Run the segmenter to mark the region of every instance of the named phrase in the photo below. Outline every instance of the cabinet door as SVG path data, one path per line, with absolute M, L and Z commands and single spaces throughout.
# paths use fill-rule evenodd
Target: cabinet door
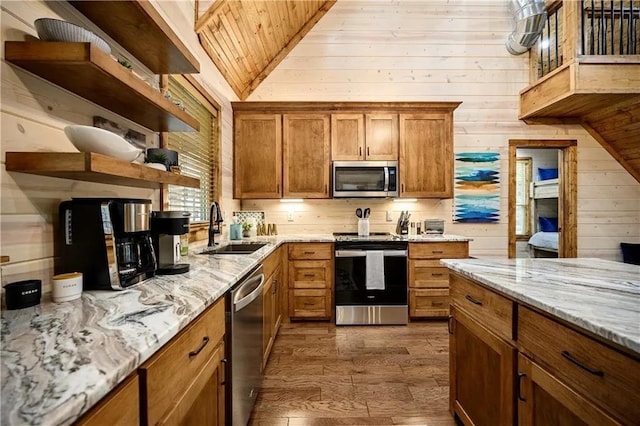
M 235 117 L 234 142 L 234 197 L 240 199 L 265 198 L 282 198 L 282 133 L 281 114 L 252 114 L 250 115 L 239 115 Z
M 447 317 L 449 314 L 449 289 L 427 289 L 409 288 L 409 313 L 412 318 L 426 318 Z
M 283 140 L 284 154 L 284 197 L 297 198 L 329 198 L 330 166 L 330 124 L 329 115 L 323 114 L 289 114 L 284 116 Z
M 453 334 L 450 338 L 450 396 L 451 410 L 461 418 L 465 424 L 479 426 L 509 425 L 515 424 L 514 399 L 514 382 L 516 349 L 464 314 L 453 305 L 450 310 L 453 317 Z
M 174 404 L 165 416 L 156 424 L 187 426 L 197 424 L 211 426 L 223 426 L 225 422 L 224 382 L 225 378 L 224 363 L 224 344 L 221 342 L 191 383 L 187 390 Z
M 331 261 L 323 260 L 296 260 L 294 261 L 289 261 L 289 287 L 303 289 L 307 288 L 326 289 L 331 287 L 333 269 L 331 266 Z
M 400 114 L 400 148 L 399 159 L 400 197 L 443 198 L 449 198 L 453 196 L 453 140 L 452 118 L 450 113 L 434 113 L 430 114 Z
M 282 275 L 282 268 L 278 267 L 274 273 L 273 286 L 274 307 L 273 310 L 273 339 L 275 340 L 277 333 L 282 322 L 282 288 L 283 282 Z
M 271 348 L 273 343 L 273 323 L 274 303 L 275 303 L 273 295 L 273 275 L 266 280 L 263 289 L 263 364 L 263 368 L 266 366 Z
M 518 414 L 518 424 L 522 426 L 530 426 L 537 425 L 542 426 L 615 425 L 619 424 L 585 398 L 578 394 L 524 355 L 518 354 L 518 380 L 517 384 Z
M 342 160 L 364 160 L 365 138 L 364 116 L 360 114 L 331 114 L 331 161 Z
M 398 160 L 398 114 L 366 114 L 366 147 L 365 158 L 368 160 L 380 160 L 391 161 Z
M 311 289 L 294 289 L 289 291 L 289 311 L 291 319 L 331 319 L 332 305 L 331 290 Z

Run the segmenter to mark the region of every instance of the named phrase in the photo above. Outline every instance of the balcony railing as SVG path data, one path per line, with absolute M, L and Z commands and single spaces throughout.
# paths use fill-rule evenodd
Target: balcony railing
M 569 20 L 566 15 L 570 15 L 571 10 L 567 11 L 562 1 L 548 1 L 548 15 L 546 23 L 537 45 L 533 50 L 532 56 L 537 62 L 536 78 L 540 78 L 561 66 L 565 57 L 564 52 L 575 49 L 577 55 L 640 55 L 640 35 L 639 31 L 640 17 L 640 0 L 583 0 L 577 2 L 578 27 L 567 27 L 566 22 L 577 22 Z M 576 47 L 563 45 L 565 41 L 575 43 Z

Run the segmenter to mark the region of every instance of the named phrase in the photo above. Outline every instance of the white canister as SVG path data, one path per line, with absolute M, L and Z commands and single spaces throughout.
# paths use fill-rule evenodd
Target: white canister
M 73 272 L 71 273 L 67 273 L 56 275 L 52 277 L 52 300 L 55 302 L 61 302 L 70 301 L 79 298 L 81 295 L 83 287 L 83 274 L 79 272 Z
M 369 236 L 369 220 L 367 219 L 359 219 L 358 222 L 358 236 Z

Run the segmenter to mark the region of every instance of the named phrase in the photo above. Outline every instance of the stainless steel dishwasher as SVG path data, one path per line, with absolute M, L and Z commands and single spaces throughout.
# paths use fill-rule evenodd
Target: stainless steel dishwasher
M 236 425 L 246 426 L 262 383 L 262 361 L 263 323 L 263 301 L 262 292 L 265 279 L 262 266 L 260 264 L 232 289 L 227 300 L 227 310 L 229 321 L 229 338 L 230 378 L 229 386 L 231 396 L 230 400 L 231 404 L 230 411 L 232 413 L 231 424 Z

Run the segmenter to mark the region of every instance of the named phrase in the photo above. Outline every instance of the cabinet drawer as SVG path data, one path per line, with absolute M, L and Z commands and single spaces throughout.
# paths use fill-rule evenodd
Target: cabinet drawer
M 322 260 L 298 260 L 289 262 L 289 288 L 309 288 L 324 289 L 331 288 L 332 274 L 331 262 Z
M 421 317 L 446 317 L 449 313 L 449 289 L 415 289 L 411 288 L 409 291 L 410 299 L 409 304 L 410 316 L 414 318 Z
M 78 426 L 99 426 L 109 424 L 128 426 L 135 426 L 139 425 L 139 391 L 138 376 L 135 374 L 123 382 L 73 425 Z
M 290 290 L 289 298 L 290 312 L 290 316 L 294 318 L 331 318 L 331 294 L 330 290 L 298 289 Z
M 441 265 L 439 260 L 409 260 L 409 286 L 413 288 L 449 288 L 449 269 Z
M 185 391 L 189 388 L 193 379 L 205 365 L 206 362 L 216 350 L 224 336 L 225 319 L 224 306 L 224 299 L 220 299 L 159 351 L 149 360 L 142 365 L 139 371 L 143 396 L 143 412 L 147 413 L 147 424 L 156 424 L 176 401 L 180 400 Z
M 640 362 L 633 359 L 591 338 L 523 306 L 518 306 L 518 340 L 520 349 L 555 376 L 579 393 L 592 400 L 624 423 L 636 424 L 640 416 Z
M 332 259 L 334 250 L 332 243 L 293 243 L 289 245 L 289 251 L 288 253 L 289 259 L 325 260 Z
M 432 259 L 455 258 L 468 258 L 468 242 L 443 242 L 429 243 L 413 243 L 409 244 L 409 258 L 416 259 Z
M 451 303 L 463 310 L 471 317 L 493 333 L 507 340 L 511 340 L 513 335 L 513 310 L 514 304 L 508 299 L 492 291 L 470 281 L 454 273 L 450 273 L 450 280 Z

